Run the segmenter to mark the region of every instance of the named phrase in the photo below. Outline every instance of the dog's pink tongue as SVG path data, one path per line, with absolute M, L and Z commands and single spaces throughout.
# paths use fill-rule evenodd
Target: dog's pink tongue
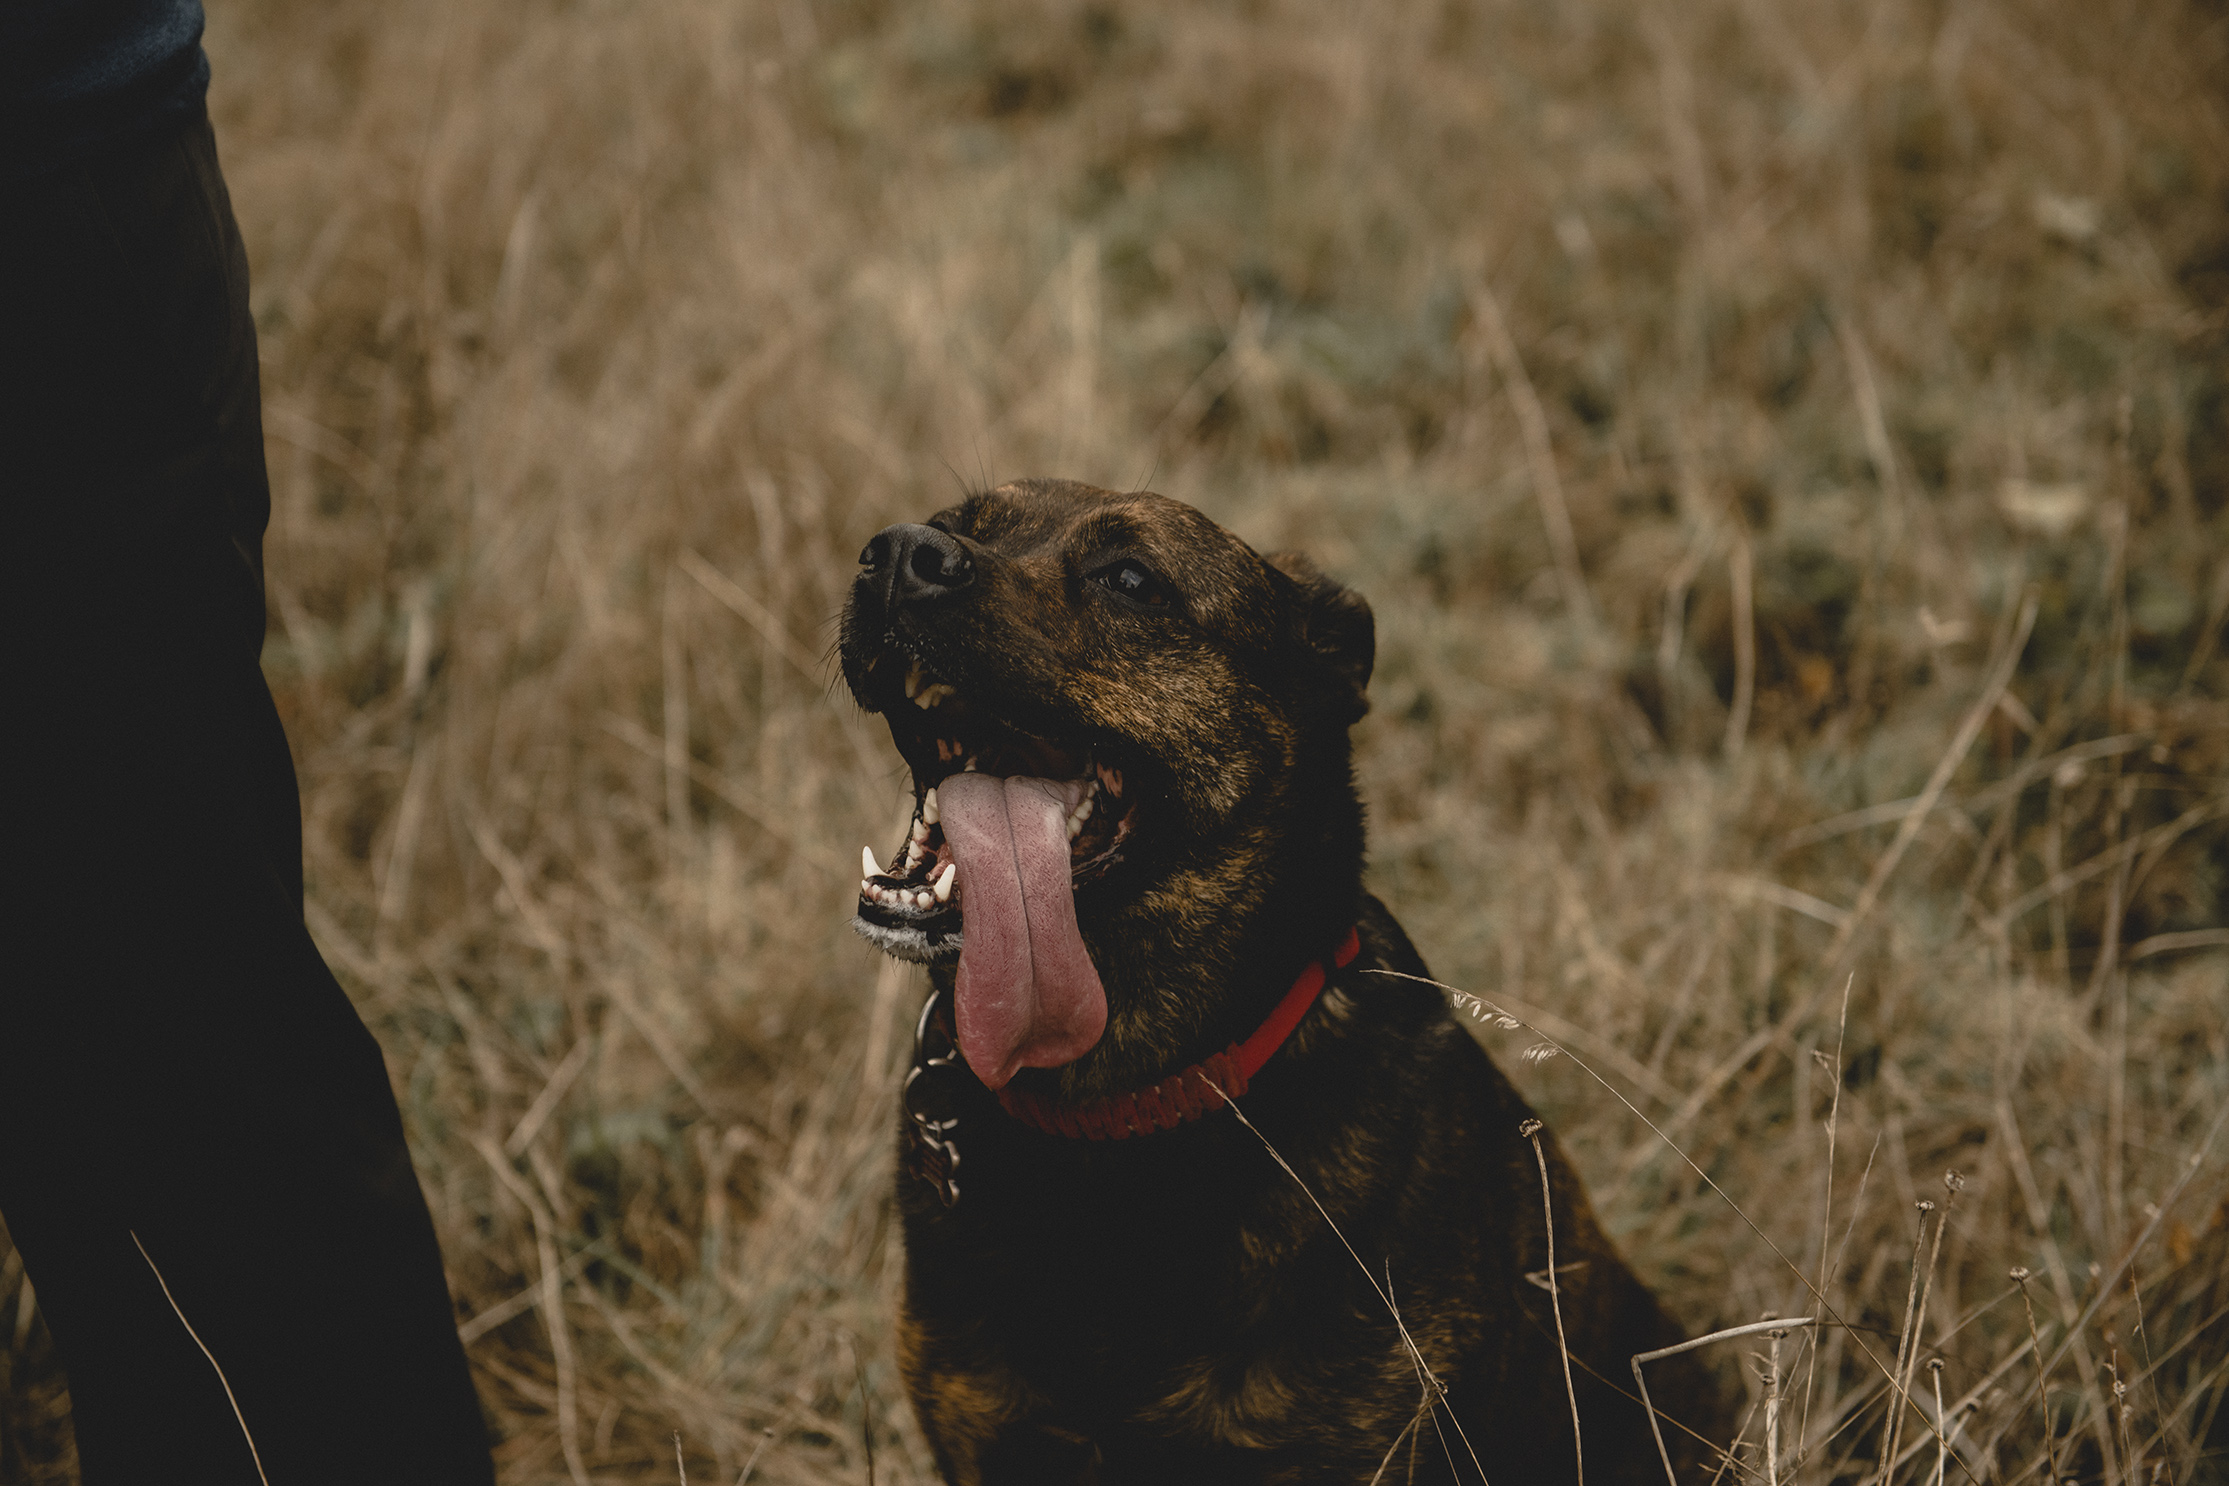
M 1102 984 L 1080 938 L 1074 909 L 1066 818 L 1074 791 L 1052 780 L 965 773 L 948 777 L 937 785 L 939 812 L 947 846 L 957 863 L 964 924 L 956 990 L 957 1037 L 966 1060 L 985 1085 L 998 1090 L 1022 1067 L 1056 1067 L 1074 1061 L 1097 1044 L 1108 1014 Z

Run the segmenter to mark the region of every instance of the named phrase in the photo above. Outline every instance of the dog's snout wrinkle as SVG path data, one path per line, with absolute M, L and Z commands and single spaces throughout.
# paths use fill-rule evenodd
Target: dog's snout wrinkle
M 974 561 L 961 543 L 946 532 L 925 525 L 906 523 L 889 526 L 870 540 L 859 559 L 882 596 L 886 609 L 948 597 L 971 586 L 976 576 Z

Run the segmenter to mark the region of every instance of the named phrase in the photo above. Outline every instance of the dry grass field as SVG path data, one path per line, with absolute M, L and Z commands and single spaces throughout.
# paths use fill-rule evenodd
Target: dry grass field
M 2217 0 L 1486 0 L 1407 4 L 792 0 L 393 0 L 373 7 L 211 0 L 212 112 L 253 263 L 274 493 L 267 670 L 294 739 L 305 794 L 311 927 L 389 1055 L 507 1483 L 670 1482 L 701 1484 L 929 1480 L 892 1366 L 891 1120 L 919 989 L 846 929 L 859 845 L 895 840 L 903 782 L 887 738 L 833 684 L 832 621 L 865 537 L 982 481 L 1044 473 L 1187 498 L 1260 545 L 1302 546 L 1376 605 L 1381 660 L 1359 746 L 1375 883 L 1443 978 L 1528 1024 L 1478 1032 L 1563 1138 L 1634 1264 L 1696 1333 L 1778 1315 L 1848 1323 L 1713 1347 L 1755 1406 L 1731 1480 L 1879 1481 L 1889 1372 L 1907 1335 L 1913 1395 L 1951 1414 L 1952 1454 L 1909 1413 L 1893 1480 L 2229 1481 L 2229 571 L 2229 15 Z M 74 1481 L 61 1377 L 19 1266 L 0 1245 L 0 1481 Z

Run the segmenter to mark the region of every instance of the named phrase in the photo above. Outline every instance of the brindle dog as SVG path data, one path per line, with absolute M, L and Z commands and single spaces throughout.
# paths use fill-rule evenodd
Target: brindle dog
M 887 953 L 928 963 L 933 989 L 902 1122 L 903 1374 L 941 1472 L 952 1483 L 1567 1481 L 1576 1474 L 1571 1418 L 1546 1272 L 1548 1243 L 1528 1109 L 1430 985 L 1367 971 L 1428 972 L 1398 924 L 1361 886 L 1364 834 L 1347 730 L 1364 713 L 1375 644 L 1370 607 L 1297 557 L 1264 558 L 1197 511 L 1166 498 L 1034 479 L 994 490 L 870 541 L 842 623 L 843 673 L 860 705 L 885 715 L 913 777 L 917 815 L 887 866 L 867 852 L 856 927 Z M 1610 1247 L 1552 1133 L 1541 1132 L 1553 1196 L 1555 1266 L 1588 1475 L 1599 1483 L 1660 1478 L 1656 1443 L 1631 1390 L 1630 1357 L 1681 1335 Z M 1686 1356 L 1650 1368 L 1675 1463 L 1707 1457 L 1695 1431 L 1726 1440 L 1711 1380 Z M 1300 1004 L 1299 1021 L 1249 1081 L 1236 1044 L 1260 1044 Z

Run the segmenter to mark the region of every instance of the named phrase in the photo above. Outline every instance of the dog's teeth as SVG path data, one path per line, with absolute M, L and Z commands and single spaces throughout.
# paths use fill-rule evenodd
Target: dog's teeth
M 921 861 L 924 855 L 922 839 L 917 838 L 908 842 L 905 861 L 906 869 L 909 873 L 913 866 Z
M 928 821 L 917 819 L 912 828 L 909 838 L 916 843 L 922 843 L 926 841 L 928 833 Z
M 935 902 L 947 902 L 951 895 L 956 875 L 956 863 L 948 862 L 934 882 L 932 890 Z
M 947 683 L 933 682 L 920 689 L 920 693 L 912 698 L 917 706 L 926 711 L 939 705 L 944 698 L 953 694 L 955 689 Z
M 920 819 L 924 825 L 936 825 L 940 820 L 936 791 L 932 788 L 925 793 Z
M 871 897 L 873 893 L 873 886 L 871 882 L 863 878 L 860 885 L 862 895 Z
M 922 687 L 924 672 L 919 660 L 909 660 L 908 672 L 905 682 L 905 694 L 908 699 L 915 699 Z
M 882 875 L 882 870 L 870 846 L 862 846 L 862 862 L 864 874 L 869 878 Z
M 969 756 L 966 760 L 964 766 L 964 772 L 977 772 L 978 760 L 973 756 Z
M 914 906 L 923 910 L 929 909 L 934 901 L 931 891 L 916 891 L 913 895 Z

